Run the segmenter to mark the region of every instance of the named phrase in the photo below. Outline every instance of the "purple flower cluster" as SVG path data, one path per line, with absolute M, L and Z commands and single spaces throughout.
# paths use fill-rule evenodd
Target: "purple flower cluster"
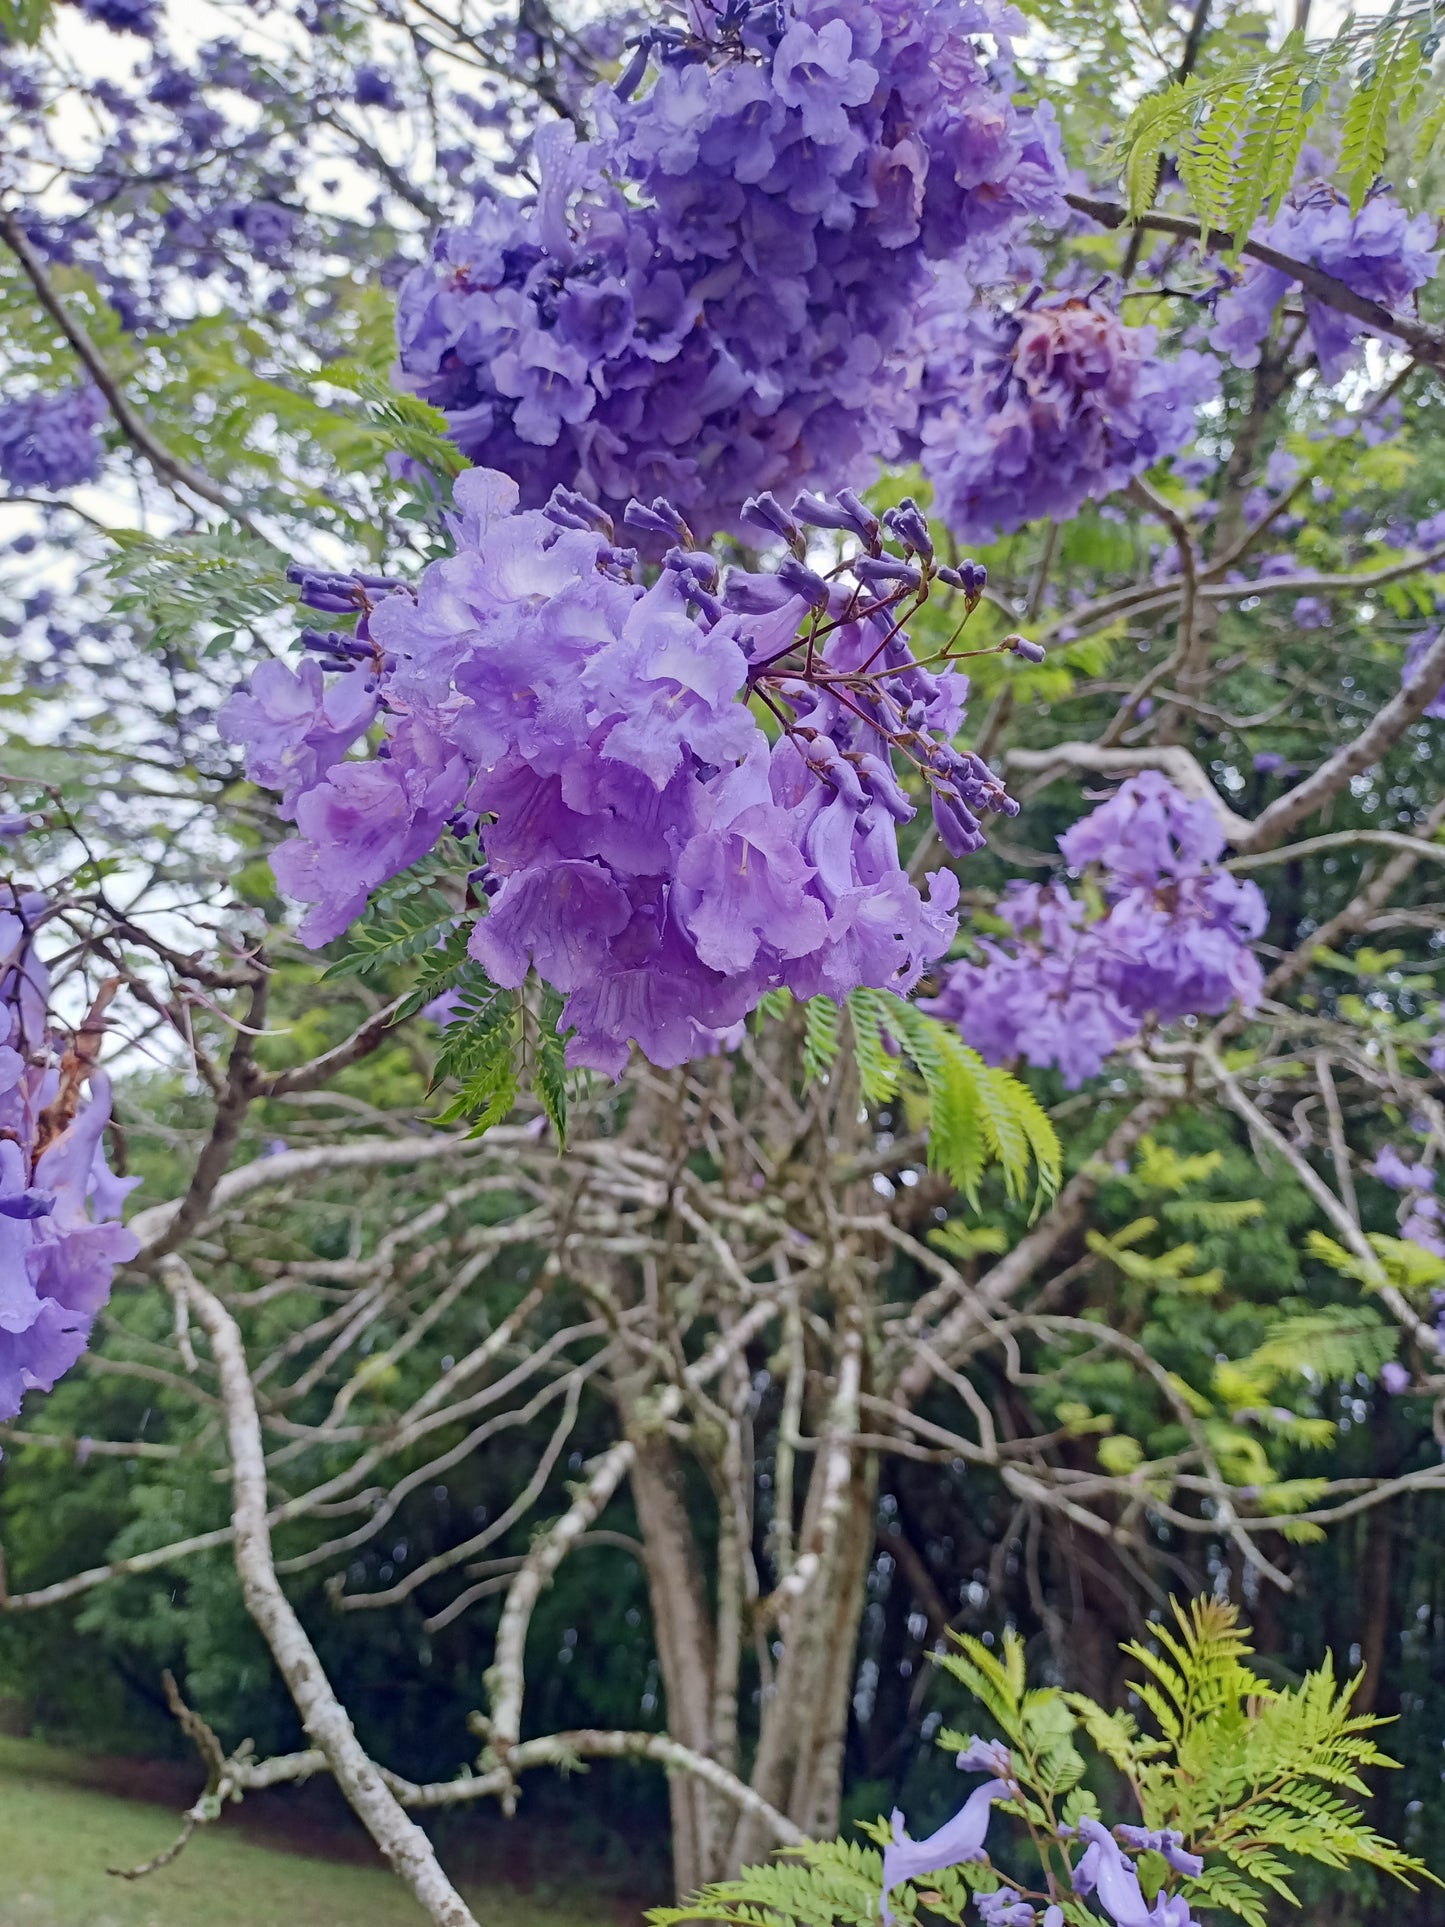
M 1059 838 L 1064 858 L 1076 869 L 1097 866 L 1107 902 L 1106 913 L 1090 922 L 1086 907 L 1060 884 L 1010 886 L 998 909 L 1014 935 L 1005 941 L 983 940 L 984 964 L 961 961 L 947 971 L 941 993 L 924 1007 L 957 1024 L 966 1041 L 993 1064 L 1020 1057 L 1037 1066 L 1056 1065 L 1071 1089 L 1099 1071 L 1107 1057 L 1152 1018 L 1165 1025 L 1191 1014 L 1217 1014 L 1237 1002 L 1249 1009 L 1258 1000 L 1263 974 L 1248 944 L 1264 929 L 1268 910 L 1259 888 L 1217 867 L 1224 836 L 1207 802 L 1190 802 L 1159 773 L 1147 772 L 1124 783 L 1114 797 Z
M 1137 1852 L 1150 1851 L 1160 1853 L 1174 1870 L 1190 1878 L 1202 1873 L 1203 1860 L 1182 1850 L 1182 1834 L 1122 1825 L 1111 1832 L 1100 1822 L 1085 1815 L 1078 1824 L 1078 1837 L 1085 1842 L 1085 1851 L 1070 1873 L 1075 1893 L 1098 1901 L 1117 1927 L 1197 1927 L 1187 1900 L 1159 1893 L 1152 1908 L 1144 1899 L 1136 1868 L 1120 1842 Z
M 101 23 L 115 32 L 130 32 L 146 38 L 153 37 L 157 29 L 157 0 L 79 0 L 80 8 L 88 17 Z
M 102 1140 L 112 1110 L 108 1081 L 89 1068 L 90 1099 L 78 1103 L 78 1080 L 88 1072 L 73 1058 L 56 1063 L 56 1043 L 47 1026 L 48 973 L 34 951 L 33 934 L 47 907 L 42 894 L 0 892 L 0 1418 L 13 1418 L 27 1390 L 48 1390 L 84 1351 L 93 1319 L 108 1297 L 114 1268 L 137 1255 L 138 1241 L 118 1220 L 122 1200 L 136 1180 L 116 1179 L 107 1166 Z
M 510 473 L 534 507 L 557 485 L 573 486 L 617 511 L 631 495 L 666 494 L 701 531 L 736 527 L 744 499 L 766 488 L 862 480 L 911 425 L 916 396 L 905 374 L 916 310 L 936 260 L 960 261 L 972 275 L 995 271 L 1025 221 L 1062 216 L 1059 134 L 1046 108 L 1027 114 L 1013 105 L 1007 39 L 1018 18 L 994 0 L 785 0 L 782 5 L 733 0 L 724 13 L 698 0 L 686 29 L 659 29 L 645 39 L 618 89 L 594 94 L 595 140 L 578 145 L 563 125 L 541 130 L 535 145 L 540 184 L 534 204 L 484 202 L 469 226 L 440 236 L 434 264 L 405 283 L 397 315 L 402 379 L 447 413 L 455 440 L 473 459 Z M 654 54 L 660 70 L 647 93 L 630 98 Z
M 896 828 L 916 813 L 909 789 L 929 794 L 939 835 L 953 856 L 982 847 L 981 813 L 1017 809 L 982 761 L 953 747 L 968 683 L 944 662 L 935 673 L 912 658 L 903 624 L 925 594 L 951 588 L 970 612 L 982 594 L 983 570 L 937 568 L 922 514 L 908 502 L 879 522 L 856 497 L 802 498 L 791 516 L 770 496 L 745 505 L 749 516 L 790 546 L 776 573 L 721 572 L 670 504 L 630 505 L 629 522 L 669 546 L 658 579 L 644 587 L 606 516 L 579 495 L 560 489 L 544 511 L 519 511 L 517 485 L 495 471 L 469 470 L 458 479 L 457 554 L 426 569 L 414 594 L 375 579 L 308 578 L 305 593 L 315 607 L 363 611 L 355 634 L 308 632 L 300 671 L 268 663 L 222 713 L 221 727 L 246 746 L 250 773 L 277 788 L 298 832 L 272 859 L 281 888 L 312 906 L 301 927 L 306 942 L 326 943 L 356 916 L 373 890 L 431 849 L 446 831 L 481 846 L 475 881 L 488 907 L 471 932 L 470 951 L 500 985 L 520 985 L 530 966 L 564 995 L 570 1061 L 619 1075 L 633 1039 L 653 1062 L 672 1065 L 709 1050 L 773 987 L 841 999 L 860 984 L 908 991 L 954 937 L 957 878 L 938 870 L 925 899 L 900 866 Z M 853 532 L 858 551 L 824 578 L 806 566 L 802 520 Z M 346 755 L 379 713 L 381 745 L 365 760 Z
M 1407 686 L 1414 680 L 1425 657 L 1438 639 L 1438 628 L 1431 626 L 1414 636 L 1407 646 L 1401 673 L 1402 686 Z M 1423 715 L 1437 720 L 1445 717 L 1445 683 L 1423 711 Z
M 1255 236 L 1289 257 L 1329 273 L 1356 293 L 1400 314 L 1411 309 L 1416 291 L 1434 276 L 1436 227 L 1429 215 L 1410 216 L 1393 194 L 1382 190 L 1372 195 L 1357 215 L 1327 180 L 1306 180 L 1291 193 L 1279 215 Z M 1231 289 L 1217 301 L 1211 345 L 1242 367 L 1255 367 L 1276 312 L 1289 292 L 1300 285 L 1285 271 L 1248 259 Z M 1366 325 L 1304 292 L 1307 332 L 1325 382 L 1336 382 L 1357 358 L 1359 341 L 1371 332 Z
M 88 383 L 67 388 L 54 395 L 38 394 L 16 401 L 0 401 L 0 477 L 14 489 L 67 489 L 97 479 L 103 449 L 96 431 L 107 411 L 99 389 Z
M 1441 1224 L 1441 1202 L 1435 1195 L 1435 1170 L 1424 1163 L 1407 1161 L 1391 1144 L 1385 1144 L 1377 1154 L 1370 1168 L 1372 1175 L 1389 1188 L 1402 1194 L 1400 1234 L 1438 1257 L 1445 1258 L 1445 1228 Z
M 1145 1901 L 1132 1855 L 1150 1851 L 1163 1857 L 1172 1871 L 1189 1879 L 1201 1875 L 1203 1859 L 1185 1850 L 1180 1831 L 1123 1825 L 1110 1829 L 1087 1815 L 1077 1826 L 1060 1828 L 1061 1841 L 1081 1840 L 1084 1850 L 1068 1874 L 1075 1895 L 1098 1901 L 1115 1927 L 1199 1927 L 1183 1897 L 1158 1894 L 1152 1907 Z M 987 1861 L 984 1844 L 995 1801 L 1023 1799 L 1008 1749 L 999 1742 L 985 1742 L 975 1737 L 958 1757 L 959 1768 L 991 1776 L 973 1790 L 956 1816 L 922 1842 L 909 1839 L 899 1810 L 892 1813 L 892 1841 L 884 1846 L 880 1913 L 886 1927 L 893 1927 L 889 1899 L 896 1886 L 961 1864 Z M 1064 1927 L 1065 1911 L 1055 1902 L 1038 1909 L 1015 1885 L 1002 1886 L 973 1896 L 982 1927 Z
M 1297 599 L 1293 607 L 1292 618 L 1296 627 L 1301 630 L 1308 631 L 1330 627 L 1334 619 L 1330 604 L 1324 599 L 1312 596 L 1304 596 Z
M 1187 443 L 1193 431 L 1195 406 L 1217 393 L 1217 365 L 1212 357 L 1187 349 L 1169 363 L 1154 355 L 1155 330 L 1127 326 L 1095 297 L 1029 298 L 1009 313 L 970 306 L 955 277 L 940 277 L 925 376 L 917 445 L 922 465 L 936 492 L 937 512 L 950 528 L 966 538 L 1009 532 L 1038 517 L 1071 518 L 1085 501 L 1107 495 Z
M 1087 924 L 1085 906 L 1059 884 L 1011 884 L 997 910 L 1014 934 L 1006 941 L 980 940 L 986 963 L 958 962 L 947 971 L 941 994 L 923 1007 L 956 1024 L 970 1046 L 995 1065 L 1021 1056 L 1034 1065 L 1056 1065 L 1071 1090 L 1098 1072 L 1106 1058 L 1138 1032 L 1138 1021 L 1119 999 L 1111 982 L 1112 955 L 1094 925 Z

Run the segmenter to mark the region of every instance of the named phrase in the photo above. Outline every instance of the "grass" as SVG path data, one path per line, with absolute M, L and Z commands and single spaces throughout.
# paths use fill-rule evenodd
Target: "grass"
M 227 1827 L 226 1818 L 195 1836 L 176 1862 L 135 1883 L 106 1874 L 108 1865 L 136 1866 L 170 1844 L 179 1829 L 177 1811 L 87 1787 L 87 1762 L 31 1741 L 0 1738 L 0 1927 L 422 1927 L 426 1917 L 399 1882 L 385 1868 L 356 1865 L 267 1845 Z M 489 1884 L 484 1895 L 468 1895 L 487 1927 L 598 1927 L 600 1909 L 580 1894 L 563 1903 Z

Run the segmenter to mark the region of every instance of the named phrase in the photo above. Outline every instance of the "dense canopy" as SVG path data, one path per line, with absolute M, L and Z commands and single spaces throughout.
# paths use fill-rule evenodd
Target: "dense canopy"
M 209 1780 L 178 1844 L 251 1790 L 328 1774 L 431 1920 L 470 1927 L 436 1814 L 517 1808 L 653 1835 L 640 1878 L 701 1899 L 657 1918 L 1050 1927 L 1426 1923 L 1445 1836 L 1439 1790 L 1445 1265 L 1445 902 L 1445 627 L 1438 33 L 1425 6 L 1344 22 L 1166 0 L 700 0 L 629 7 L 394 0 L 0 0 L 0 851 L 0 1691 L 39 1732 L 96 1749 L 201 1749 Z

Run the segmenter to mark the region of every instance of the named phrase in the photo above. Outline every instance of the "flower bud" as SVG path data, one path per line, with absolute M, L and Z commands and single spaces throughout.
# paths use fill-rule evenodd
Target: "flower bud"
M 777 579 L 793 592 L 805 598 L 813 608 L 822 609 L 827 607 L 831 591 L 827 582 L 795 557 L 790 556 L 784 559 L 777 571 Z
M 806 549 L 805 539 L 797 523 L 771 493 L 765 492 L 744 501 L 741 511 L 743 519 L 783 539 L 800 560 Z

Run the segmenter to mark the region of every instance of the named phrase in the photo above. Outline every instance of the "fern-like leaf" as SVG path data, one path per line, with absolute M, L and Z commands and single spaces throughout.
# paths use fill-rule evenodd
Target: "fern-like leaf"
M 1378 28 L 1374 43 L 1360 70 L 1358 84 L 1346 110 L 1341 131 L 1340 169 L 1346 176 L 1352 210 L 1358 212 L 1384 164 L 1390 128 L 1402 97 L 1411 94 L 1422 63 L 1422 47 L 1415 20 L 1395 7 Z
M 998 1162 L 1011 1198 L 1024 1197 L 1032 1174 L 1042 1196 L 1055 1191 L 1061 1172 L 1061 1150 L 1053 1126 L 1027 1086 L 1007 1072 L 989 1066 L 947 1025 L 900 998 L 870 991 L 868 997 L 881 1000 L 882 1021 L 916 1066 L 928 1095 L 930 1111 L 929 1161 L 932 1167 L 946 1171 L 971 1203 L 977 1204 L 979 1183 L 990 1158 Z
M 850 995 L 848 1008 L 854 1050 L 864 1096 L 871 1103 L 884 1104 L 897 1093 L 901 1071 L 896 1038 L 884 1030 L 885 999 L 882 992 L 861 987 Z
M 565 1058 L 565 1039 L 558 1031 L 564 1000 L 551 986 L 544 986 L 540 997 L 537 1017 L 538 1031 L 537 1049 L 532 1072 L 532 1086 L 552 1127 L 559 1149 L 565 1146 L 567 1125 L 567 1070 Z
M 295 590 L 285 576 L 285 555 L 245 532 L 225 525 L 193 534 L 161 538 L 125 529 L 111 531 L 117 550 L 106 566 L 115 587 L 111 603 L 118 612 L 136 616 L 158 648 L 199 641 L 208 655 L 235 646 L 239 633 L 252 632 L 279 610 L 294 607 Z
M 820 994 L 809 999 L 804 1008 L 803 1074 L 805 1083 L 811 1083 L 823 1077 L 837 1058 L 840 1047 L 840 1011 L 834 1000 Z
M 468 964 L 460 975 L 454 994 L 454 1016 L 446 1027 L 433 1074 L 433 1088 L 450 1079 L 460 1088 L 441 1114 L 442 1122 L 473 1120 L 472 1136 L 479 1136 L 509 1113 L 521 1087 L 518 1064 L 520 1001 L 516 992 L 497 988 L 477 965 Z
M 344 936 L 342 954 L 325 970 L 324 979 L 370 975 L 396 966 L 448 942 L 465 952 L 465 932 L 458 930 L 458 912 L 445 896 L 434 888 L 420 888 L 408 894 L 390 894 L 376 901 Z

